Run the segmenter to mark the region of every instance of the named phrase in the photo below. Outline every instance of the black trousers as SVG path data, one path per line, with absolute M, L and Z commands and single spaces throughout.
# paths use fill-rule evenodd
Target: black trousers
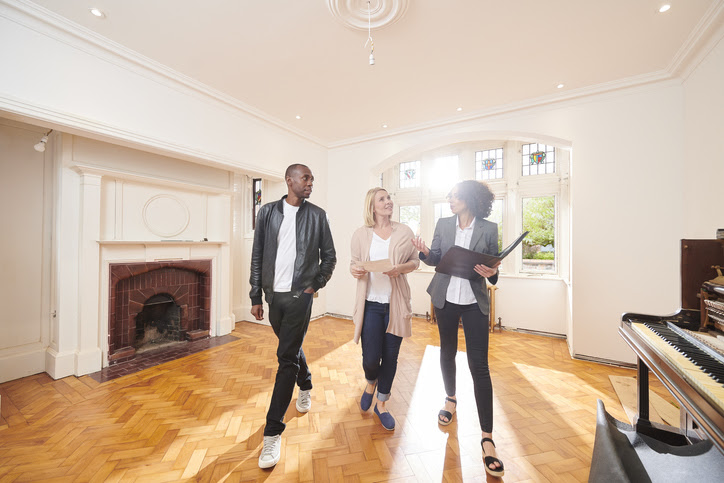
M 440 338 L 440 363 L 445 389 L 448 396 L 456 395 L 456 366 L 455 359 L 457 351 L 459 322 L 461 318 L 465 336 L 467 360 L 473 381 L 476 404 L 482 432 L 492 432 L 493 426 L 493 392 L 488 363 L 488 346 L 489 342 L 488 317 L 481 312 L 478 304 L 459 305 L 446 302 L 442 309 L 435 308 Z
M 313 294 L 303 293 L 296 297 L 290 292 L 275 292 L 272 303 L 269 308 L 269 319 L 272 327 L 279 341 L 277 350 L 278 368 L 270 405 L 267 415 L 264 436 L 271 436 L 281 434 L 285 428 L 284 417 L 292 398 L 295 382 L 303 391 L 312 389 L 311 373 L 308 367 L 302 346 L 310 322 Z

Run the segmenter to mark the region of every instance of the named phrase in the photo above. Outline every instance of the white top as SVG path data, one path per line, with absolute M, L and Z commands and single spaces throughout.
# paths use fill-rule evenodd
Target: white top
M 460 305 L 467 305 L 477 303 L 473 292 L 469 280 L 458 277 L 452 276 L 451 277 L 446 296 L 446 301 Z M 455 245 L 469 249 L 473 232 L 473 228 L 475 224 L 475 219 L 473 219 L 468 227 L 461 229 L 459 225 L 459 221 L 456 216 L 455 230 L 456 228 L 455 241 Z
M 294 267 L 296 256 L 296 217 L 299 207 L 292 206 L 284 200 L 283 207 L 283 220 L 279 230 L 277 242 L 277 253 L 275 263 L 274 292 L 287 292 L 291 291 L 294 272 Z
M 390 302 L 391 288 L 391 283 L 388 276 L 378 272 L 369 272 L 369 282 L 367 286 L 367 291 L 366 300 L 386 304 Z M 376 234 L 373 234 L 372 240 L 370 245 L 369 260 L 373 261 L 389 259 L 389 250 L 391 237 L 386 240 L 383 239 Z

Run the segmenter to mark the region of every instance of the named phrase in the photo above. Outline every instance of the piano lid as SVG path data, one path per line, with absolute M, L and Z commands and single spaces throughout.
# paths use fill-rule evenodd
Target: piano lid
M 715 265 L 724 266 L 724 240 L 716 239 L 681 239 L 681 308 L 686 309 L 700 309 L 699 291 L 704 283 L 715 278 L 718 273 L 711 267 Z

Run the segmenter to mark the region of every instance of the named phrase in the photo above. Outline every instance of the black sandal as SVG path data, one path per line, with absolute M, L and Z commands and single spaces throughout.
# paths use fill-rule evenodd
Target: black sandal
M 449 425 L 452 422 L 455 412 L 452 413 L 444 409 L 439 411 L 438 416 L 438 424 L 445 426 Z M 446 397 L 446 401 L 452 402 L 456 407 L 457 403 L 456 399 Z M 447 421 L 442 420 L 443 416 L 447 418 Z
M 481 446 L 483 454 L 483 458 L 486 472 L 495 477 L 502 477 L 504 474 L 504 466 L 501 460 L 495 457 L 486 455 L 485 451 L 483 446 L 484 442 L 488 441 L 495 447 L 494 441 L 490 438 L 483 438 L 481 441 Z M 496 469 L 491 469 L 489 465 L 493 464 L 497 462 L 500 466 Z

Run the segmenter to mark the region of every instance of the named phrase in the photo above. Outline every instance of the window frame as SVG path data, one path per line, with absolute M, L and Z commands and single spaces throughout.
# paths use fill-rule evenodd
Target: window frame
M 513 254 L 504 260 L 500 268 L 501 275 L 508 277 L 569 279 L 570 229 L 569 179 L 571 155 L 571 147 L 559 146 L 554 143 L 533 139 L 502 140 L 498 139 L 447 145 L 428 151 L 408 160 L 397 163 L 386 171 L 383 179 L 391 181 L 385 187 L 398 205 L 420 205 L 420 235 L 429 246 L 434 234 L 434 205 L 446 201 L 445 197 L 451 187 L 437 187 L 430 178 L 435 161 L 438 157 L 458 155 L 458 180 L 476 179 L 476 152 L 503 147 L 503 178 L 488 180 L 483 180 L 490 188 L 496 199 L 503 201 L 502 247 L 507 247 L 522 231 L 523 219 L 522 208 L 523 198 L 554 196 L 555 210 L 554 236 L 555 272 L 523 269 L 522 250 L 516 249 Z M 555 172 L 523 177 L 522 170 L 518 169 L 522 155 L 522 145 L 532 143 L 554 145 L 556 163 Z M 420 161 L 420 186 L 415 188 L 398 188 L 399 165 L 408 161 Z M 433 270 L 421 264 L 421 271 Z M 395 210 L 395 216 L 399 222 L 399 210 Z

